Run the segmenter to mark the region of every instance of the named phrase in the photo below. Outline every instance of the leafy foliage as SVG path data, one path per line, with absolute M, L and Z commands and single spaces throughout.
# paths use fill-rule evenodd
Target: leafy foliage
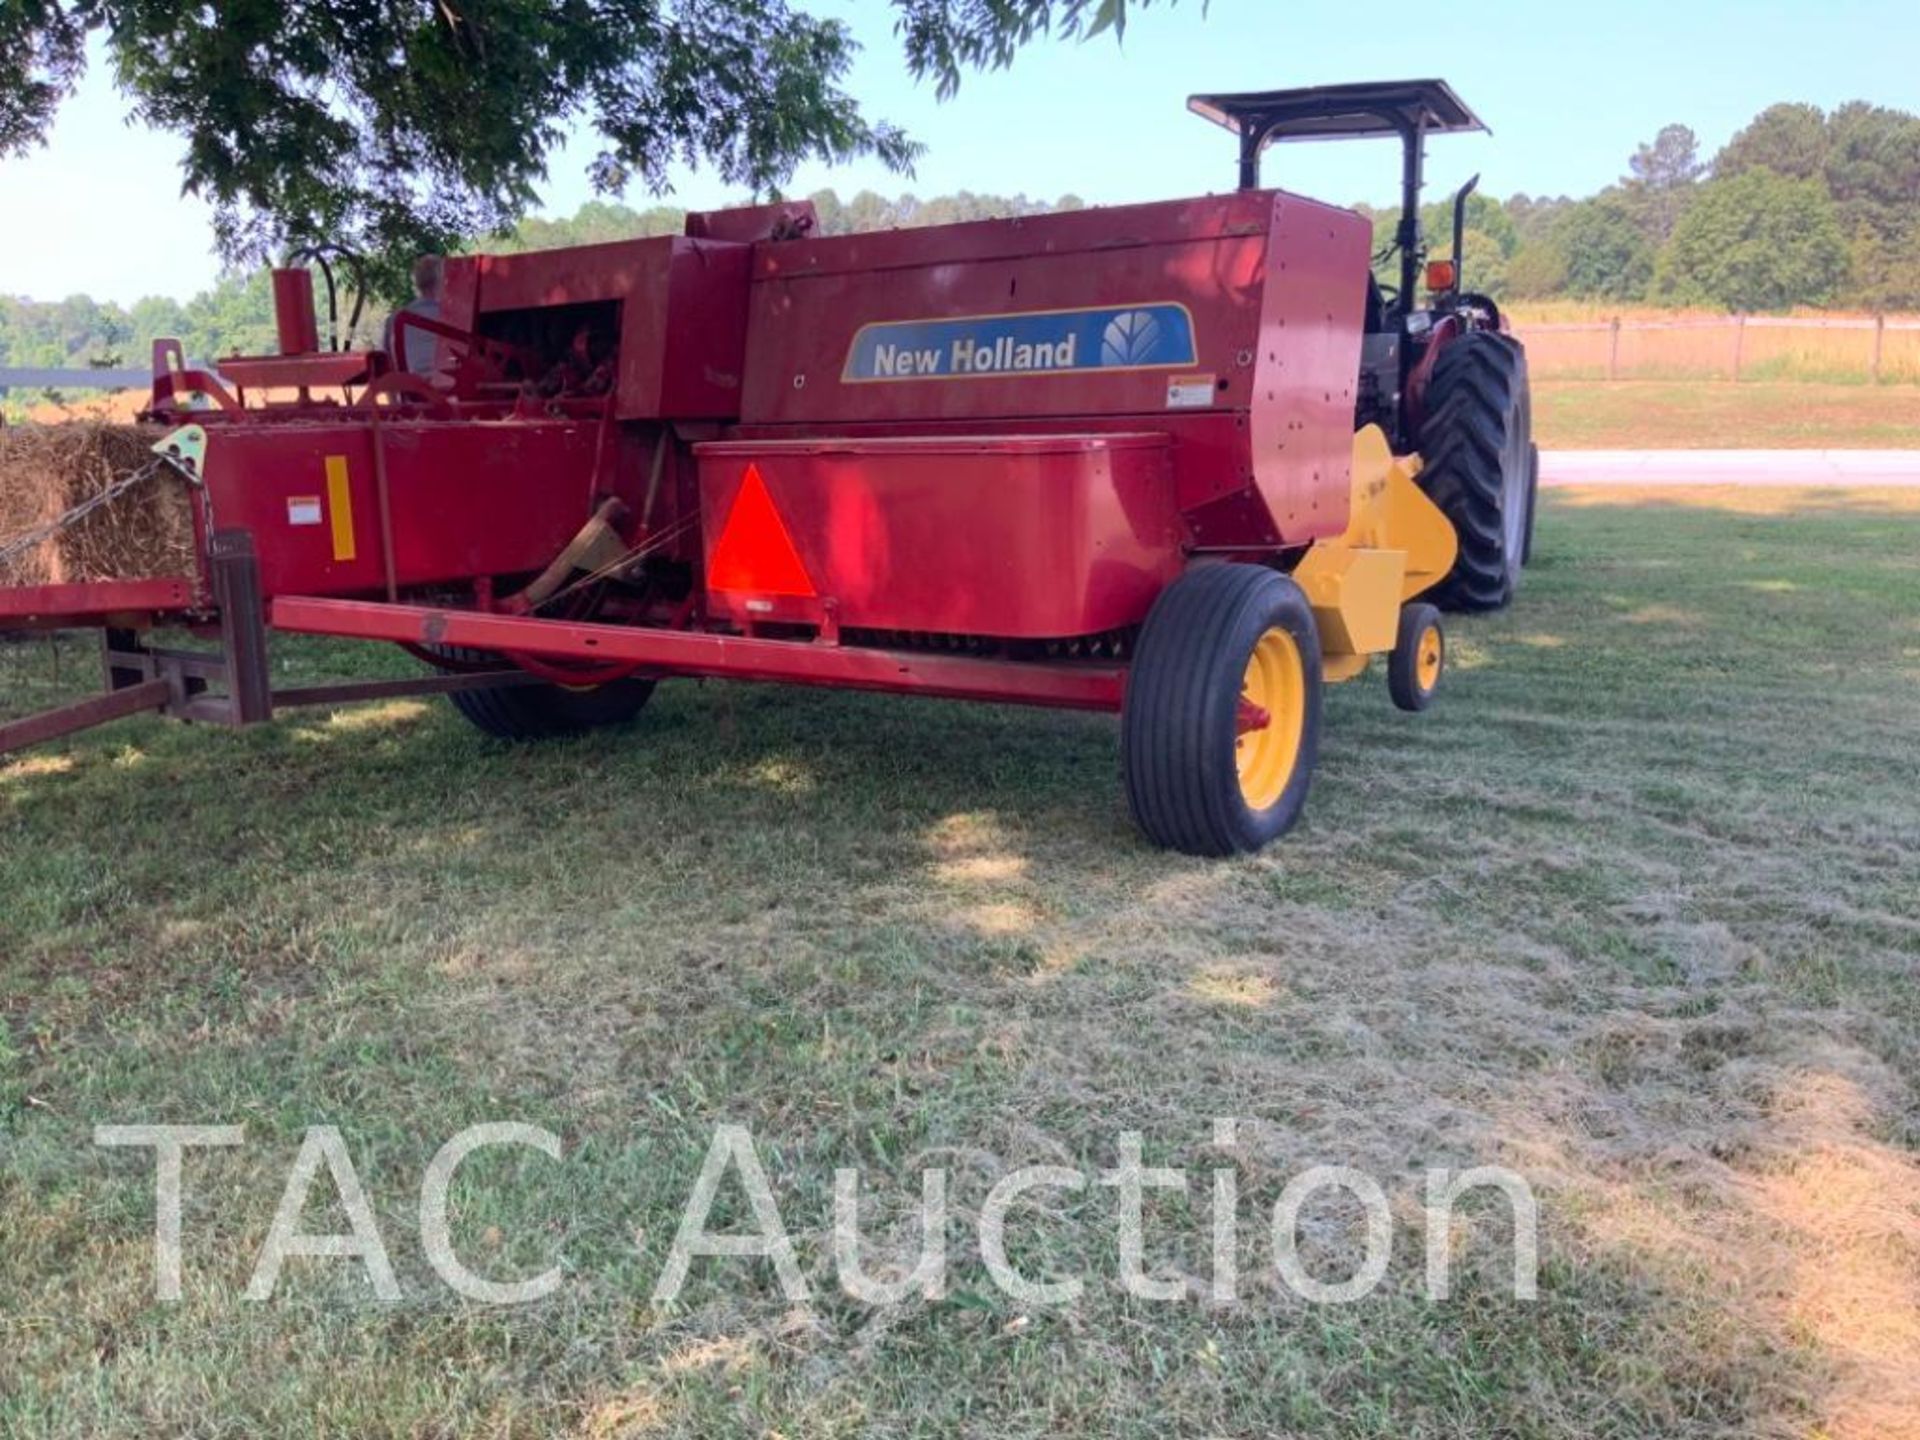
M 1769 107 L 1730 141 L 1715 162 L 1715 175 L 1728 179 L 1759 171 L 1818 184 L 1832 201 L 1848 250 L 1837 288 L 1853 303 L 1880 308 L 1920 308 L 1920 141 L 1920 116 L 1854 101 L 1826 115 L 1810 104 L 1782 104 Z
M 1777 104 L 1761 112 L 1704 167 L 1692 131 L 1671 125 L 1635 153 L 1624 181 L 1577 205 L 1548 202 L 1556 212 L 1542 228 L 1538 202 L 1510 202 L 1522 240 L 1507 273 L 1517 295 L 1563 294 L 1616 300 L 1665 299 L 1746 309 L 1837 303 L 1888 310 L 1920 306 L 1920 116 L 1854 101 L 1828 114 L 1809 104 Z
M 1920 308 L 1920 116 L 1857 102 L 1840 107 L 1828 118 L 1828 146 L 1823 178 L 1849 240 L 1854 294 L 1861 303 L 1887 308 Z
M 1699 156 L 1698 136 L 1687 126 L 1676 124 L 1665 126 L 1651 143 L 1641 145 L 1629 162 L 1630 176 L 1621 187 L 1642 229 L 1652 244 L 1662 244 L 1669 238 L 1697 183 L 1709 169 Z
M 1521 299 L 1539 299 L 1567 293 L 1568 265 L 1567 256 L 1557 243 L 1537 242 L 1527 245 L 1514 256 L 1506 271 L 1507 287 L 1509 295 Z
M 1775 105 L 1762 112 L 1706 165 L 1693 131 L 1675 123 L 1635 150 L 1621 181 L 1590 197 L 1472 195 L 1466 211 L 1465 272 L 1469 287 L 1500 299 L 1566 296 L 1624 302 L 1664 299 L 1747 309 L 1830 303 L 1889 309 L 1920 309 L 1920 116 L 1857 102 L 1828 113 L 1809 105 Z M 152 335 L 179 334 L 194 354 L 214 356 L 262 346 L 271 333 L 265 289 L 259 281 L 229 280 L 185 305 L 146 299 L 126 313 L 79 296 L 50 306 L 0 301 L 0 363 L 83 365 L 100 356 L 140 356 Z M 1040 33 L 1089 35 L 1123 25 L 1123 10 L 1100 0 L 894 0 L 910 64 L 930 77 L 1010 61 L 1019 43 Z M 824 190 L 812 196 L 825 234 L 1077 209 L 1085 202 L 1070 193 L 1053 201 L 967 192 L 932 197 Z M 530 249 L 680 232 L 686 212 L 666 203 L 639 210 L 609 198 L 590 201 L 569 219 L 524 219 L 494 233 L 481 226 L 459 229 L 446 248 Z M 0 37 L 41 36 L 33 64 L 66 80 L 50 17 L 98 7 L 14 5 L 0 12 Z M 1432 256 L 1451 254 L 1451 198 L 1441 195 L 1423 207 L 1422 222 Z M 1399 211 L 1363 205 L 1379 253 L 1391 243 Z M 0 129 L 38 104 L 29 89 L 0 96 Z M 768 13 L 786 0 L 724 0 Z M 720 6 L 723 0 L 688 0 L 677 13 Z M 279 232 L 254 213 L 258 243 Z M 417 221 L 396 211 L 388 217 L 397 228 Z M 503 220 L 514 207 L 504 204 L 486 216 Z M 611 188 L 620 178 L 609 168 L 599 176 Z M 1383 284 L 1399 278 L 1381 265 Z
M 1043 35 L 1090 38 L 1110 30 L 1124 35 L 1128 7 L 1145 8 L 1152 0 L 892 0 L 899 17 L 895 27 L 903 41 L 910 69 L 917 79 L 933 78 L 943 99 L 956 94 L 963 74 L 968 69 L 1007 68 L 1020 47 Z
M 1794 179 L 1814 179 L 1824 174 L 1828 145 L 1825 117 L 1817 106 L 1801 103 L 1783 103 L 1768 107 L 1728 142 L 1714 162 L 1715 174 L 1727 179 L 1751 169 L 1763 168 Z
M 1833 299 L 1846 272 L 1848 252 L 1834 204 L 1819 181 L 1793 179 L 1762 168 L 1708 183 L 1681 219 L 1659 264 L 1658 291 L 1664 298 L 1713 304 L 1739 311 L 1782 309 L 1798 304 L 1819 305 Z
M 1646 235 L 1635 207 L 1618 188 L 1578 203 L 1559 218 L 1555 233 L 1556 244 L 1565 258 L 1566 288 L 1572 294 L 1615 300 L 1641 299 L 1654 272 L 1655 252 Z
M 183 187 L 213 203 L 220 249 L 234 263 L 259 263 L 291 243 L 335 239 L 378 257 L 385 287 L 396 291 L 412 254 L 455 247 L 464 237 L 508 231 L 534 204 L 550 158 L 574 125 L 599 137 L 590 177 L 603 194 L 618 194 L 634 182 L 659 195 L 674 163 L 710 166 L 725 181 L 756 193 L 774 192 L 803 160 L 874 156 L 896 171 L 909 170 L 920 148 L 896 126 L 867 118 L 843 84 L 858 47 L 844 22 L 807 13 L 788 0 L 411 0 L 325 5 L 233 0 L 215 6 L 160 0 L 15 0 L 0 9 L 0 158 L 37 143 L 84 70 L 89 41 L 100 42 L 136 121 L 184 140 Z M 951 94 L 966 67 L 1008 64 L 1019 47 L 1038 34 L 1090 35 L 1123 29 L 1130 0 L 894 0 L 909 66 Z
M 46 0 L 16 0 L 0 7 L 0 156 L 14 153 L 38 141 L 45 134 L 61 101 L 73 90 L 84 68 L 88 21 L 78 8 Z

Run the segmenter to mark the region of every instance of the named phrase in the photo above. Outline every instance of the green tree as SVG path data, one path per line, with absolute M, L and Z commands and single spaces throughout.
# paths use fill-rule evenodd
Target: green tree
M 1514 226 L 1519 247 L 1551 238 L 1560 215 L 1576 203 L 1568 197 L 1530 196 L 1523 193 L 1509 198 L 1504 207 Z
M 1830 302 L 1848 281 L 1848 247 L 1833 203 L 1818 179 L 1795 180 L 1767 169 L 1755 169 L 1708 183 L 1680 222 L 1661 257 L 1656 289 L 1664 297 L 1688 303 L 1709 303 L 1737 311 L 1773 310 Z
M 138 366 L 146 362 L 154 338 L 179 338 L 193 358 L 206 359 L 236 353 L 259 353 L 272 348 L 275 332 L 269 276 L 264 271 L 224 278 L 183 305 L 165 297 L 145 297 L 128 310 L 78 294 L 55 303 L 0 296 L 0 363 L 25 367 L 84 368 L 101 364 Z
M 245 274 L 224 276 L 212 289 L 197 294 L 183 307 L 182 328 L 178 336 L 190 357 L 213 362 L 232 354 L 268 354 L 276 347 L 276 332 L 272 306 L 270 277 L 264 269 Z M 363 324 L 362 339 L 368 334 Z
M 1853 301 L 1880 308 L 1920 307 L 1920 116 L 1854 101 L 1835 110 L 1829 118 L 1824 178 L 1852 251 Z
M 1518 231 L 1503 202 L 1490 195 L 1477 191 L 1468 197 L 1464 216 L 1465 228 L 1469 234 L 1478 233 L 1497 246 L 1502 256 L 1510 255 L 1518 244 Z M 1422 205 L 1421 224 L 1430 252 L 1437 255 L 1451 253 L 1453 197 L 1449 195 Z M 1397 223 L 1398 213 L 1397 206 L 1393 213 L 1393 223 Z
M 1912 259 L 1920 250 L 1920 116 L 1855 100 L 1826 115 L 1811 104 L 1781 104 L 1770 107 L 1731 140 L 1715 162 L 1716 175 L 1730 178 L 1761 170 L 1787 177 L 1820 182 L 1833 202 L 1849 247 L 1852 282 L 1844 297 L 1856 304 L 1884 308 L 1920 306 L 1920 268 Z
M 1507 282 L 1509 296 L 1519 299 L 1537 299 L 1555 296 L 1566 292 L 1568 280 L 1568 257 L 1555 239 L 1523 241 L 1508 265 Z
M 1763 168 L 1794 179 L 1811 179 L 1824 175 L 1828 146 L 1825 114 L 1815 105 L 1801 103 L 1782 103 L 1768 107 L 1729 141 L 1713 162 L 1713 172 L 1717 178 L 1731 178 L 1752 169 Z
M 1672 124 L 1662 128 L 1653 141 L 1639 146 L 1629 162 L 1631 182 L 1656 190 L 1679 188 L 1700 179 L 1706 167 L 1700 159 L 1698 138 L 1691 128 L 1681 124 Z
M 1647 239 L 1632 201 L 1617 186 L 1569 208 L 1557 216 L 1552 241 L 1564 257 L 1567 293 L 1586 298 L 1632 301 L 1643 299 L 1654 272 L 1655 251 Z
M 119 365 L 136 338 L 136 329 L 125 310 L 115 304 L 99 302 L 82 293 L 56 302 L 39 302 L 13 297 L 0 297 L 0 362 L 23 367 L 79 368 Z
M 834 189 L 828 188 L 813 193 L 808 198 L 814 207 L 819 228 L 822 234 L 844 233 L 843 205 L 838 194 Z
M 489 237 L 464 248 L 502 253 L 604 243 L 647 236 L 676 235 L 684 232 L 686 212 L 679 207 L 657 206 L 640 212 L 622 204 L 596 200 L 586 202 L 573 216 L 562 219 L 531 217 L 524 219 L 506 236 Z
M 1674 124 L 1663 127 L 1652 143 L 1640 145 L 1629 161 L 1629 175 L 1622 188 L 1628 202 L 1637 213 L 1641 227 L 1656 248 L 1668 239 L 1707 168 L 1700 158 L 1697 135 L 1686 125 Z
M 138 352 L 130 357 L 130 363 L 144 363 L 149 354 L 152 341 L 158 338 L 177 338 L 185 327 L 185 312 L 180 303 L 168 297 L 150 296 L 137 301 L 130 309 L 129 319 L 132 335 L 131 343 Z
M 38 143 L 84 70 L 89 43 L 101 45 L 135 121 L 183 139 L 185 190 L 212 202 L 218 243 L 231 262 L 258 262 L 292 241 L 341 240 L 382 258 L 382 281 L 397 289 L 408 255 L 507 230 L 536 202 L 536 186 L 572 125 L 591 129 L 600 143 L 589 174 L 601 193 L 618 194 L 633 180 L 659 194 L 674 162 L 702 163 L 751 192 L 775 191 L 802 160 L 874 156 L 894 170 L 908 170 L 920 148 L 893 124 L 867 118 L 843 85 L 858 46 L 843 21 L 809 14 L 793 0 L 392 0 L 376 4 L 284 4 L 277 0 L 227 0 L 216 6 L 161 0 L 29 0 L 0 6 L 0 158 Z M 965 69 L 1009 64 L 1018 48 L 1040 34 L 1087 35 L 1124 28 L 1128 10 L 1150 0 L 891 0 L 910 70 L 951 94 Z
M 1519 244 L 1518 230 L 1502 201 L 1478 191 L 1469 197 L 1465 213 L 1465 281 L 1470 290 L 1500 299 L 1506 291 L 1507 262 Z M 1398 256 L 1390 253 L 1395 241 L 1400 213 L 1398 206 L 1376 208 L 1363 203 L 1352 207 L 1371 223 L 1375 276 L 1383 286 L 1396 287 L 1400 280 Z M 1423 236 L 1429 258 L 1452 258 L 1452 198 L 1448 196 L 1424 204 L 1420 211 Z
M 1507 251 L 1495 234 L 1470 227 L 1464 231 L 1464 260 L 1460 275 L 1467 290 L 1499 300 L 1509 292 L 1509 268 Z M 1450 233 L 1443 242 L 1429 243 L 1430 259 L 1449 259 L 1454 257 Z

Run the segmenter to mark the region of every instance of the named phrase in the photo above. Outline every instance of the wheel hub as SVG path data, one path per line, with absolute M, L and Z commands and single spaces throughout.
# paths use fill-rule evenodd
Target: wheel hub
M 1416 675 L 1422 690 L 1431 692 L 1439 681 L 1443 660 L 1443 638 L 1438 626 L 1429 626 L 1421 636 L 1416 659 Z
M 1236 738 L 1235 761 L 1242 797 L 1250 808 L 1261 811 L 1276 803 L 1292 776 L 1299 753 L 1306 709 L 1305 668 L 1297 642 L 1288 631 L 1276 627 L 1263 632 L 1247 662 L 1238 709 L 1240 734 Z M 1264 723 L 1248 725 L 1249 718 L 1264 717 Z

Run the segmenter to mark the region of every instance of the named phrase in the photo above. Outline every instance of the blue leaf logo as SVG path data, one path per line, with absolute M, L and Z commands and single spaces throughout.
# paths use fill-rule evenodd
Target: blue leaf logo
M 1101 361 L 1102 366 L 1130 366 L 1150 363 L 1160 346 L 1165 328 L 1156 314 L 1143 310 L 1132 310 L 1116 315 L 1106 326 L 1102 340 Z

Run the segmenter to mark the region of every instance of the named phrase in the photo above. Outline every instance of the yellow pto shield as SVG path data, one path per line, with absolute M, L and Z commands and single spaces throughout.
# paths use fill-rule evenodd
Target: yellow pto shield
M 1327 680 L 1347 679 L 1365 669 L 1368 657 L 1394 648 L 1401 605 L 1440 581 L 1450 571 L 1457 553 L 1457 536 L 1445 515 L 1414 482 L 1422 464 L 1418 456 L 1395 457 L 1380 427 L 1369 425 L 1354 435 L 1349 524 L 1338 538 L 1316 542 L 1292 573 L 1312 604 L 1321 639 Z

